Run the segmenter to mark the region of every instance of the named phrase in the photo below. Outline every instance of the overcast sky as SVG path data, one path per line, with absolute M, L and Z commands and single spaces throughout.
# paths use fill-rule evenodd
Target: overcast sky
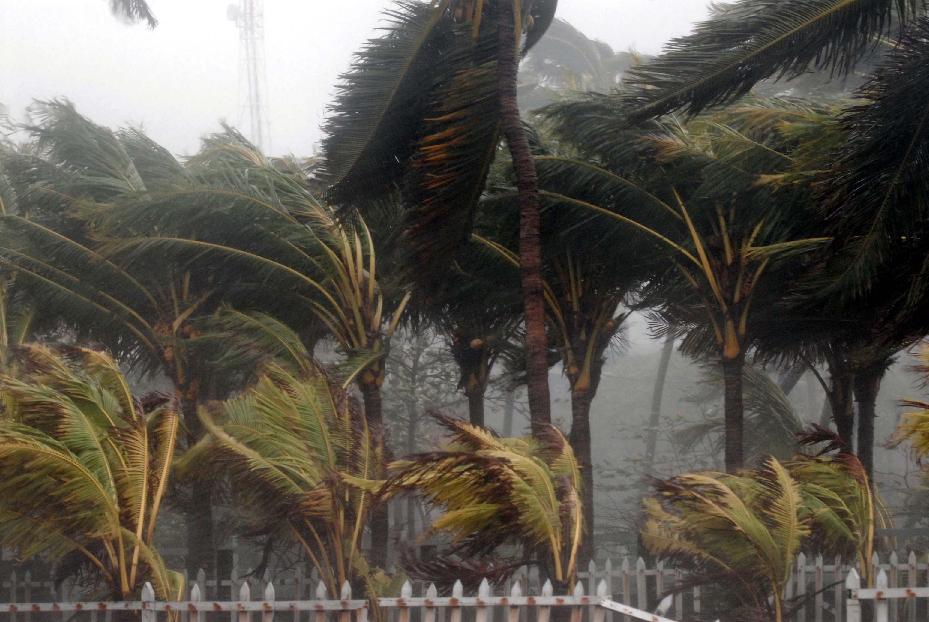
M 180 154 L 195 152 L 200 135 L 217 128 L 220 118 L 245 127 L 238 84 L 238 44 L 236 28 L 225 16 L 230 0 L 149 0 L 161 22 L 155 30 L 119 23 L 108 14 L 107 0 L 0 0 L 0 102 L 18 117 L 32 100 L 66 96 L 76 103 L 80 111 L 102 124 L 113 126 L 131 124 L 143 126 L 153 138 Z M 391 0 L 265 0 L 266 57 L 272 153 L 309 154 L 320 137 L 320 127 L 338 75 L 346 69 L 353 53 L 365 39 L 374 35 L 383 10 L 392 4 Z M 589 36 L 605 41 L 615 49 L 634 48 L 645 53 L 656 53 L 666 39 L 688 32 L 693 22 L 707 16 L 706 0 L 560 0 L 558 14 Z

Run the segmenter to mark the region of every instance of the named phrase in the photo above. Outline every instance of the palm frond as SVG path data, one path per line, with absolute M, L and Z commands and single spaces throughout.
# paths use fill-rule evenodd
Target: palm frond
M 683 108 L 691 116 L 710 106 L 728 102 L 746 93 L 761 80 L 771 77 L 794 77 L 812 67 L 831 70 L 840 74 L 848 73 L 858 60 L 876 46 L 880 36 L 888 32 L 895 17 L 905 22 L 923 9 L 922 0 L 738 0 L 729 4 L 719 5 L 710 19 L 697 25 L 693 33 L 673 40 L 656 60 L 631 69 L 624 80 L 629 89 L 621 98 L 631 121 L 642 120 Z

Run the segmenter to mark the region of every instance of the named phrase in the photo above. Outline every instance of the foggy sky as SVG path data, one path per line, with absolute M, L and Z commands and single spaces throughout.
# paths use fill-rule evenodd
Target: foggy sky
M 231 0 L 149 0 L 161 24 L 154 30 L 122 24 L 109 15 L 107 0 L 0 0 L 0 101 L 18 119 L 32 100 L 64 96 L 75 102 L 79 110 L 101 124 L 112 126 L 131 124 L 143 126 L 153 138 L 180 154 L 196 152 L 200 135 L 217 128 L 220 118 L 242 127 L 248 126 L 240 104 L 237 31 L 225 14 Z M 382 11 L 392 4 L 390 0 L 265 0 L 266 59 L 271 133 L 270 153 L 310 154 L 320 138 L 319 128 L 339 74 L 347 68 L 352 54 L 365 39 L 375 35 Z M 654 54 L 668 38 L 686 33 L 694 21 L 705 17 L 707 0 L 561 0 L 558 13 L 589 36 L 605 41 L 615 49 L 633 49 Z

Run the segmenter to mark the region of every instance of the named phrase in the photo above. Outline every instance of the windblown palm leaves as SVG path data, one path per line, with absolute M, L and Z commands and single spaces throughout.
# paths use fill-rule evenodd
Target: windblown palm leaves
M 80 116 L 69 102 L 46 102 L 40 124 L 28 129 L 35 139 L 36 155 L 10 152 L 4 159 L 18 193 L 18 210 L 0 215 L 0 265 L 6 273 L 15 274 L 20 292 L 26 293 L 33 306 L 82 338 L 89 338 L 104 344 L 120 358 L 141 362 L 147 369 L 160 368 L 173 380 L 184 397 L 196 398 L 198 380 L 188 350 L 192 330 L 190 319 L 205 310 L 211 293 L 204 280 L 163 261 L 153 270 L 153 265 L 135 266 L 115 262 L 105 254 L 95 220 L 112 207 L 113 202 L 141 194 L 164 185 L 170 176 L 176 186 L 187 182 L 179 162 L 138 132 L 114 133 Z
M 0 542 L 24 558 L 42 554 L 63 562 L 65 568 L 84 572 L 112 598 L 131 599 L 144 581 L 151 581 L 160 599 L 179 599 L 183 586 L 182 576 L 167 569 L 152 542 L 162 501 L 166 491 L 178 433 L 179 418 L 172 402 L 164 399 L 154 401 L 149 408 L 131 394 L 126 381 L 111 358 L 100 352 L 78 349 L 56 352 L 42 346 L 30 345 L 17 350 L 12 361 L 17 373 L 1 377 L 4 411 L 0 424 L 0 467 L 5 475 L 0 485 Z
M 710 106 L 731 101 L 747 92 L 760 81 L 769 77 L 794 77 L 813 67 L 846 74 L 865 54 L 873 50 L 881 36 L 890 33 L 894 25 L 907 22 L 925 8 L 921 0 L 739 0 L 717 6 L 710 19 L 698 25 L 692 34 L 673 40 L 661 55 L 652 62 L 634 68 L 624 79 L 631 89 L 621 97 L 631 120 L 642 120 L 684 108 L 690 114 L 695 114 Z
M 772 304 L 761 299 L 786 295 L 786 286 L 776 284 L 802 267 L 803 253 L 824 245 L 827 239 L 811 236 L 809 189 L 799 184 L 771 183 L 792 169 L 796 141 L 788 129 L 817 116 L 817 112 L 789 102 L 759 103 L 712 117 L 700 118 L 685 126 L 671 121 L 634 137 L 630 144 L 619 150 L 608 145 L 587 147 L 591 161 L 549 156 L 537 157 L 543 197 L 551 209 L 575 212 L 578 218 L 601 222 L 642 238 L 669 261 L 671 269 L 653 271 L 645 297 L 662 322 L 686 333 L 682 347 L 694 353 L 711 351 L 723 367 L 726 389 L 727 470 L 742 466 L 742 365 L 751 346 L 758 316 Z M 583 150 L 585 132 L 564 109 L 554 109 L 549 113 L 559 137 Z M 604 102 L 590 106 L 586 124 L 610 127 L 618 114 Z
M 406 232 L 418 278 L 427 278 L 426 269 L 446 264 L 460 245 L 466 243 L 474 213 L 501 138 L 497 65 L 499 51 L 498 24 L 512 8 L 512 0 L 404 0 L 387 14 L 389 21 L 385 35 L 368 42 L 345 77 L 326 127 L 328 135 L 324 143 L 327 173 L 333 186 L 332 197 L 336 203 L 364 207 L 365 201 L 400 188 L 407 208 Z M 540 38 L 553 19 L 556 2 L 550 0 L 522 2 L 522 23 L 517 25 L 516 36 L 526 33 L 526 50 Z
M 116 16 L 129 22 L 145 21 L 150 28 L 154 28 L 158 22 L 148 4 L 145 0 L 109 0 L 111 12 Z
M 814 541 L 818 552 L 853 552 L 863 561 L 872 553 L 874 528 L 879 519 L 871 489 L 860 463 L 850 454 L 827 457 L 798 456 L 784 463 L 770 457 L 756 469 L 735 474 L 707 473 L 686 474 L 656 483 L 656 495 L 645 500 L 646 523 L 642 532 L 643 540 L 653 553 L 677 559 L 704 573 L 708 581 L 726 581 L 729 586 L 738 586 L 748 603 L 761 610 L 768 607 L 768 596 L 773 596 L 773 618 L 780 621 L 783 617 L 785 592 L 796 554 Z
M 869 290 L 887 265 L 896 266 L 895 279 L 906 285 L 894 295 L 910 313 L 925 296 L 925 237 L 929 215 L 929 185 L 926 172 L 929 159 L 929 41 L 929 16 L 924 16 L 911 25 L 871 79 L 857 92 L 864 102 L 846 111 L 839 122 L 848 136 L 835 156 L 836 160 L 822 183 L 822 193 L 827 209 L 835 223 L 841 269 L 834 290 L 860 294 Z M 900 266 L 906 266 L 913 279 L 900 279 Z
M 555 580 L 572 583 L 576 578 L 577 555 L 583 535 L 583 511 L 580 495 L 580 471 L 570 444 L 555 427 L 549 427 L 544 435 L 533 438 L 499 438 L 490 431 L 453 418 L 437 416 L 438 420 L 450 433 L 449 446 L 442 451 L 417 455 L 392 463 L 388 480 L 380 494 L 387 497 L 405 491 L 415 492 L 445 511 L 432 525 L 433 531 L 448 533 L 452 538 L 450 554 L 467 560 L 483 557 L 506 543 L 520 545 L 524 559 L 542 559 Z
M 366 491 L 369 481 L 378 477 L 381 460 L 378 445 L 372 438 L 363 413 L 339 386 L 315 367 L 297 375 L 271 363 L 253 388 L 215 409 L 202 409 L 200 415 L 208 435 L 182 458 L 181 471 L 197 478 L 205 471 L 228 478 L 236 506 L 241 509 L 250 532 L 297 543 L 317 569 L 330 594 L 338 594 L 344 580 L 370 579 L 368 567 L 360 551 L 361 535 L 372 506 L 372 494 Z

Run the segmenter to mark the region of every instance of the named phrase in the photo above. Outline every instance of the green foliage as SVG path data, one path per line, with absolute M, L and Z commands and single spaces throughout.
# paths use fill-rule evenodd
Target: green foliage
M 345 76 L 327 126 L 327 137 L 324 144 L 326 171 L 332 183 L 332 200 L 365 210 L 367 200 L 400 189 L 405 208 L 404 229 L 414 278 L 425 283 L 435 280 L 435 273 L 445 267 L 468 238 L 477 205 L 497 151 L 500 137 L 499 91 L 497 64 L 500 44 L 498 26 L 514 10 L 512 0 L 440 0 L 436 2 L 405 0 L 389 13 L 392 22 L 384 35 L 369 42 Z M 538 0 L 526 3 L 521 22 L 516 25 L 514 46 L 525 36 L 524 52 L 537 42 L 554 19 L 555 0 Z
M 734 474 L 710 473 L 691 473 L 656 482 L 656 495 L 645 500 L 646 523 L 642 532 L 643 541 L 653 553 L 679 560 L 703 575 L 706 582 L 725 581 L 730 586 L 737 586 L 747 603 L 759 609 L 767 608 L 767 597 L 773 595 L 774 618 L 781 621 L 787 583 L 791 575 L 796 554 L 815 541 L 818 552 L 855 553 L 865 562 L 873 551 L 874 528 L 879 519 L 869 483 L 859 462 L 853 455 L 841 454 L 833 457 L 798 456 L 784 463 L 770 457 L 755 469 Z
M 145 581 L 151 581 L 160 599 L 180 598 L 184 578 L 166 568 L 152 542 L 162 501 L 166 492 L 180 422 L 172 402 L 161 398 L 148 410 L 133 395 L 114 361 L 104 353 L 76 348 L 57 351 L 31 344 L 15 351 L 13 371 L 1 378 L 4 410 L 0 425 L 0 468 L 6 475 L 0 485 L 0 542 L 24 559 L 41 554 L 62 562 L 64 571 L 79 571 L 92 577 L 113 598 L 130 599 Z
M 520 544 L 525 560 L 537 555 L 548 564 L 554 580 L 573 583 L 576 578 L 577 551 L 582 538 L 583 512 L 580 495 L 580 471 L 570 444 L 556 428 L 550 426 L 544 435 L 533 438 L 499 438 L 489 430 L 452 418 L 437 415 L 439 423 L 450 432 L 449 445 L 445 450 L 415 455 L 389 465 L 389 477 L 380 494 L 387 498 L 404 491 L 413 491 L 423 496 L 427 502 L 443 507 L 444 513 L 431 525 L 434 532 L 447 532 L 452 538 L 451 554 L 468 560 L 492 553 L 505 544 Z
M 266 366 L 257 383 L 242 395 L 224 402 L 220 407 L 201 409 L 200 416 L 207 436 L 184 455 L 178 466 L 186 477 L 212 476 L 229 479 L 233 500 L 249 532 L 298 544 L 316 567 L 330 594 L 338 594 L 343 582 L 360 578 L 370 582 L 373 576 L 360 552 L 361 533 L 373 504 L 370 481 L 378 476 L 381 459 L 362 412 L 348 395 L 321 370 L 312 365 L 296 373 L 272 363 Z

